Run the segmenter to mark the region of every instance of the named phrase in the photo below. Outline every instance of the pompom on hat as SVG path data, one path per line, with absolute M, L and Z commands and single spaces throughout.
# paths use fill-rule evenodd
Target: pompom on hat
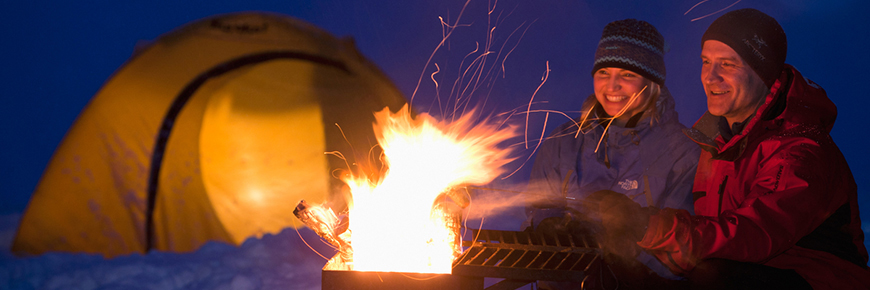
M 785 62 L 787 51 L 787 41 L 784 31 L 778 22 L 770 16 L 758 10 L 750 8 L 746 8 L 728 12 L 716 19 L 708 28 L 702 37 L 702 44 L 709 40 L 717 40 L 729 46 L 750 66 L 770 89 L 781 73 Z
M 595 60 L 593 65 L 592 74 L 602 68 L 609 67 L 615 67 L 630 70 L 660 85 L 664 85 L 666 73 L 663 57 L 664 51 L 664 39 L 654 26 L 647 22 L 634 19 L 625 19 L 611 22 L 605 26 L 595 54 Z

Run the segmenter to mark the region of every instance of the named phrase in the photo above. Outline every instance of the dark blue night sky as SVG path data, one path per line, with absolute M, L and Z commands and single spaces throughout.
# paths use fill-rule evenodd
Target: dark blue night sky
M 81 1 L 53 1 L 38 0 L 7 3 L 0 13 L 0 81 L 0 134 L 0 215 L 22 213 L 55 147 L 94 94 L 130 56 L 138 42 L 150 40 L 181 25 L 214 14 L 253 10 L 279 12 L 300 18 L 340 36 L 353 36 L 361 52 L 382 68 L 405 94 L 412 95 L 422 72 L 428 76 L 435 68 L 425 62 L 443 36 L 439 16 L 452 22 L 458 17 L 465 0 L 425 1 Z M 518 43 L 505 63 L 503 75 L 487 91 L 489 100 L 483 111 L 496 113 L 527 105 L 549 64 L 548 80 L 535 95 L 534 109 L 574 111 L 592 90 L 590 73 L 594 51 L 604 24 L 617 19 L 636 18 L 653 23 L 663 33 L 671 50 L 666 54 L 667 84 L 676 99 L 681 121 L 689 126 L 707 109 L 700 81 L 700 35 L 719 13 L 696 21 L 692 20 L 732 5 L 737 0 L 709 0 L 688 11 L 701 0 L 653 1 L 603 0 L 572 0 L 498 1 L 488 24 L 487 9 L 494 0 L 472 0 L 459 22 L 467 25 L 457 28 L 448 44 L 438 52 L 441 65 L 459 60 L 486 39 L 486 28 L 497 22 L 493 43 Z M 832 135 L 848 159 L 859 186 L 863 220 L 870 221 L 870 178 L 864 118 L 869 103 L 865 86 L 870 78 L 868 48 L 870 4 L 862 0 L 741 0 L 726 10 L 753 7 L 778 18 L 789 38 L 788 62 L 798 68 L 803 74 L 825 88 L 840 112 Z M 425 78 L 413 103 L 421 111 L 433 111 L 434 88 Z M 541 132 L 543 115 L 532 115 L 529 132 Z M 566 119 L 551 117 L 548 129 Z M 508 37 L 517 28 L 526 34 Z

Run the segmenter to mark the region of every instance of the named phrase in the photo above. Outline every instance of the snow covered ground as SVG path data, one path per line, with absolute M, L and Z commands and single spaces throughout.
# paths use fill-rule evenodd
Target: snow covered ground
M 291 228 L 274 235 L 266 235 L 260 239 L 250 238 L 239 247 L 217 242 L 208 243 L 195 252 L 184 254 L 161 252 L 153 252 L 146 255 L 137 254 L 109 259 L 96 255 L 61 253 L 53 253 L 32 257 L 17 257 L 11 254 L 10 248 L 21 214 L 0 215 L 0 290 L 57 289 L 103 290 L 116 289 L 197 289 L 236 290 L 259 289 L 286 289 L 301 290 L 321 288 L 321 270 L 327 261 L 310 249 L 305 242 L 326 257 L 332 257 L 335 252 L 322 242 L 314 232 L 306 228 L 295 230 Z M 488 217 L 484 229 L 517 230 L 522 219 L 521 209 L 515 208 L 510 211 Z M 470 220 L 468 226 L 479 227 L 481 222 L 478 217 Z
M 300 229 L 299 233 L 291 228 L 274 235 L 266 235 L 260 239 L 250 239 L 238 247 L 216 242 L 206 244 L 196 252 L 185 254 L 154 252 L 144 255 L 137 254 L 110 259 L 95 255 L 55 253 L 23 258 L 13 256 L 9 250 L 20 216 L 19 214 L 0 216 L 0 289 L 202 289 L 240 290 L 245 289 L 320 289 L 321 268 L 327 261 L 309 249 L 301 239 L 300 235 L 325 256 L 330 257 L 335 253 L 320 242 L 316 234 L 306 229 Z

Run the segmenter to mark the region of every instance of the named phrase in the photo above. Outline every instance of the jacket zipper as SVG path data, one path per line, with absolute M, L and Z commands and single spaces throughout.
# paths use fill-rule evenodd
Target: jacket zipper
M 717 215 L 721 215 L 722 210 L 722 206 L 725 188 L 728 179 L 728 175 L 725 175 L 721 184 L 720 184 L 718 193 L 719 195 L 719 202 L 718 206 Z

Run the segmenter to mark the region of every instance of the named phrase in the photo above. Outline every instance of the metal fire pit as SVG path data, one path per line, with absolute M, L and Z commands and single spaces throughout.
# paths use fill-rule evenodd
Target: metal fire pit
M 538 280 L 579 282 L 584 280 L 588 272 L 601 262 L 601 249 L 584 238 L 577 240 L 569 235 L 545 235 L 529 232 L 486 230 L 472 230 L 472 240 L 463 242 L 463 247 L 467 248 L 453 264 L 452 275 L 346 271 L 332 271 L 324 270 L 322 274 L 322 290 L 353 289 L 408 289 L 423 290 L 427 289 L 496 290 L 516 289 Z M 484 278 L 502 278 L 502 280 L 484 289 Z
M 435 290 L 452 289 L 470 290 L 483 289 L 483 282 L 474 280 L 464 279 L 461 277 L 448 274 L 394 273 L 396 272 L 369 272 L 357 271 L 323 270 L 322 277 L 321 289 L 326 290 L 370 290 L 393 289 Z

